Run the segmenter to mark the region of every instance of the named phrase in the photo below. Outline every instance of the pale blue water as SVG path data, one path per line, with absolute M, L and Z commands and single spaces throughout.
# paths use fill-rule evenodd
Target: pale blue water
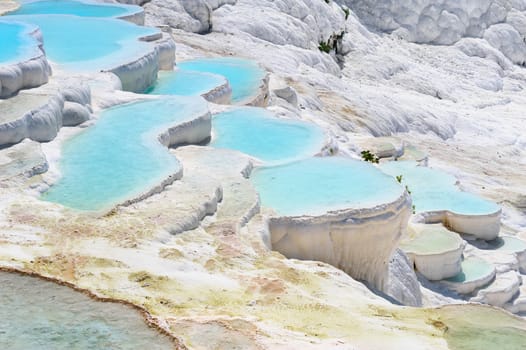
M 0 272 L 0 299 L 2 303 L 0 310 L 0 348 L 13 350 L 70 349 L 171 349 L 175 346 L 169 339 L 148 326 L 138 311 L 121 304 L 94 301 L 87 296 L 64 286 L 32 277 Z
M 0 65 L 16 63 L 22 61 L 30 59 L 40 53 L 38 47 L 38 41 L 28 34 L 36 28 L 33 26 L 21 23 L 14 23 L 0 20 Z
M 458 214 L 469 215 L 486 215 L 495 213 L 499 211 L 500 207 L 496 204 L 469 193 L 460 191 L 455 185 L 456 179 L 452 176 L 443 172 L 425 167 L 417 166 L 417 162 L 405 161 L 383 163 L 381 166 L 381 170 L 394 177 L 399 175 L 403 175 L 403 184 L 408 186 L 417 212 L 425 212 L 447 210 Z
M 217 148 L 224 148 L 237 150 L 268 163 L 281 163 L 311 156 L 320 151 L 324 144 L 324 131 L 313 124 L 276 118 L 273 113 L 261 108 L 249 107 L 243 107 L 234 109 L 213 116 L 213 137 L 210 145 Z
M 153 49 L 152 43 L 142 42 L 139 38 L 159 33 L 158 29 L 144 27 L 135 25 L 125 21 L 115 19 L 105 18 L 80 17 L 68 15 L 23 15 L 19 16 L 6 16 L 7 20 L 24 22 L 39 26 L 44 36 L 44 45 L 48 59 L 60 65 L 61 69 L 77 71 L 95 71 L 114 68 L 126 62 L 131 62 Z
M 226 79 L 224 77 L 214 74 L 190 71 L 182 69 L 177 69 L 174 71 L 165 71 L 159 72 L 157 82 L 144 93 L 159 95 L 180 95 L 184 96 L 201 95 L 210 91 L 226 83 Z
M 457 275 L 451 278 L 449 278 L 446 280 L 452 282 L 461 283 L 477 280 L 487 276 L 491 274 L 495 268 L 490 264 L 482 260 L 474 258 L 467 258 L 461 263 L 462 271 Z
M 498 238 L 497 239 L 497 249 L 502 251 L 513 252 L 518 252 L 526 250 L 526 243 L 525 241 L 515 237 L 507 236 L 502 236 Z
M 335 210 L 351 208 L 366 208 L 373 207 L 379 204 L 393 202 L 402 195 L 403 189 L 397 182 L 368 163 L 339 157 L 316 157 L 280 166 L 256 169 L 250 178 L 259 192 L 263 206 L 273 208 L 278 214 L 290 216 L 309 215 L 321 215 L 330 210 Z
M 62 156 L 59 164 L 62 178 L 43 195 L 43 199 L 76 209 L 93 211 L 106 210 L 117 204 L 146 192 L 179 169 L 180 164 L 157 139 L 158 135 L 169 126 L 191 119 L 197 114 L 206 114 L 206 107 L 201 98 L 185 98 L 171 97 L 157 100 L 145 101 L 119 106 L 103 111 L 97 123 L 66 142 L 62 148 Z
M 67 14 L 86 17 L 118 17 L 137 13 L 142 11 L 141 6 L 114 4 L 109 4 L 86 0 L 79 1 L 71 0 L 22 0 L 20 8 L 8 14 L 11 15 L 59 14 Z
M 206 59 L 199 59 L 180 62 L 176 65 L 182 70 L 196 71 L 215 74 L 223 76 L 227 79 L 232 89 L 232 101 L 236 103 L 240 102 L 257 94 L 259 88 L 266 73 L 257 63 L 249 60 L 237 58 L 208 58 Z

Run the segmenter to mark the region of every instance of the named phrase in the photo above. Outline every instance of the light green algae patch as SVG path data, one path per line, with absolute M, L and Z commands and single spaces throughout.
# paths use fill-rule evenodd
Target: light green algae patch
M 467 305 L 462 307 L 448 306 L 436 311 L 441 315 L 441 320 L 448 327 L 444 334 L 451 350 L 477 350 L 488 349 L 511 350 L 522 350 L 526 348 L 526 326 L 524 320 L 505 312 L 495 308 Z

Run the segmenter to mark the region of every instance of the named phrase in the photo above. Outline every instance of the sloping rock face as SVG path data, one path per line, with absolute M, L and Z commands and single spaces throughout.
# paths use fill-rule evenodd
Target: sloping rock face
M 256 38 L 280 45 L 292 45 L 303 48 L 316 48 L 320 42 L 327 42 L 333 35 L 343 32 L 345 24 L 345 13 L 337 4 L 316 0 L 284 0 L 276 1 L 264 0 L 255 2 L 248 0 L 153 0 L 145 5 L 148 23 L 162 24 L 194 33 L 206 33 L 211 31 L 234 34 L 246 33 Z
M 149 23 L 170 25 L 171 27 L 197 33 L 203 33 L 210 32 L 212 27 L 212 15 L 214 10 L 226 4 L 235 4 L 237 0 L 178 0 L 174 1 L 170 0 L 155 0 L 148 2 L 145 6 L 146 12 Z
M 526 2 L 511 0 L 479 0 L 475 1 L 463 0 L 420 0 L 400 1 L 378 0 L 338 0 L 339 3 L 349 6 L 367 26 L 387 32 L 394 32 L 406 39 L 413 42 L 446 45 L 451 45 L 466 37 L 485 38 L 494 47 L 500 50 L 511 60 L 515 63 L 523 64 L 526 60 L 526 46 L 522 39 L 526 31 Z

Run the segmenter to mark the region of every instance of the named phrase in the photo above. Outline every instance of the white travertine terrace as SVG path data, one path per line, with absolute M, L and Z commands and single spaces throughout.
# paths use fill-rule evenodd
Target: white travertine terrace
M 118 76 L 121 81 L 122 89 L 126 91 L 137 92 L 143 92 L 156 81 L 159 70 L 172 70 L 175 63 L 175 43 L 172 39 L 169 34 L 163 33 L 149 37 L 140 39 L 149 42 L 151 41 L 155 43 L 155 48 L 142 57 L 132 62 L 125 63 L 117 67 L 106 70 Z
M 454 231 L 462 234 L 466 234 L 476 238 L 486 240 L 488 241 L 496 239 L 499 235 L 501 223 L 501 210 L 495 213 L 483 215 L 468 215 L 460 214 L 446 210 L 439 211 L 420 213 L 417 220 L 430 224 L 431 223 L 442 223 Z
M 479 291 L 475 297 L 470 299 L 472 301 L 491 305 L 501 307 L 511 300 L 517 293 L 522 282 L 521 276 L 515 271 L 510 271 L 502 274 L 497 274 L 493 283 L 488 287 Z
M 383 204 L 372 208 L 341 210 L 327 213 L 320 216 L 270 216 L 268 220 L 272 249 L 280 252 L 289 258 L 323 261 L 341 269 L 356 279 L 365 281 L 375 288 L 384 291 L 387 286 L 388 267 L 389 261 L 406 227 L 411 211 L 411 201 L 409 195 L 405 192 L 395 202 Z
M 26 138 L 40 142 L 45 142 L 53 140 L 62 126 L 72 126 L 80 124 L 88 120 L 91 114 L 91 96 L 89 86 L 77 83 L 76 85 L 65 85 L 54 91 L 46 86 L 23 92 L 16 96 L 6 100 L 0 100 L 0 107 L 4 112 L 0 119 L 0 146 L 18 143 Z
M 468 274 L 465 278 L 458 281 L 446 280 L 440 281 L 440 284 L 444 285 L 449 289 L 461 294 L 467 295 L 472 293 L 476 290 L 485 286 L 486 286 L 495 278 L 496 274 L 495 268 L 488 268 L 486 273 L 477 275 L 478 276 L 473 277 Z M 475 258 L 470 258 L 470 262 L 483 264 L 486 266 L 490 266 L 482 260 Z
M 43 48 L 43 39 L 40 30 L 36 27 L 27 25 L 28 31 L 27 35 L 34 37 L 39 42 L 39 54 L 31 58 L 23 60 L 22 62 L 4 65 L 0 64 L 0 99 L 9 97 L 14 95 L 19 91 L 26 88 L 32 88 L 40 86 L 48 82 L 48 79 L 51 74 L 51 68 L 45 56 Z
M 461 272 L 461 267 L 462 255 L 465 243 L 459 235 L 448 230 L 441 225 L 416 225 L 410 225 L 408 236 L 401 243 L 400 247 L 408 256 L 414 264 L 416 270 L 429 280 L 440 280 L 454 276 Z

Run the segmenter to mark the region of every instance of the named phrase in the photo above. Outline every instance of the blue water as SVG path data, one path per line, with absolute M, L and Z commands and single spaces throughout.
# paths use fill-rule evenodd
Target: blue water
M 243 107 L 234 109 L 213 116 L 213 135 L 211 146 L 218 148 L 224 148 L 237 150 L 268 163 L 281 163 L 311 156 L 320 151 L 324 144 L 324 134 L 323 130 L 312 124 L 296 121 L 280 119 L 276 118 L 273 113 L 261 108 L 249 107 Z
M 109 4 L 86 0 L 79 1 L 69 0 L 22 0 L 20 8 L 9 14 L 16 15 L 55 14 L 67 14 L 86 17 L 117 17 L 137 13 L 142 11 L 141 6 L 114 4 Z
M 174 345 L 169 338 L 160 334 L 145 323 L 141 314 L 137 311 L 121 304 L 94 301 L 87 296 L 70 288 L 36 278 L 3 272 L 0 272 L 0 299 L 2 303 L 0 310 L 0 316 L 3 321 L 0 324 L 0 348 L 14 350 L 61 349 L 152 349 L 173 349 Z
M 44 45 L 48 59 L 58 64 L 63 69 L 77 71 L 96 71 L 113 68 L 126 62 L 131 62 L 153 49 L 153 44 L 138 40 L 139 38 L 159 33 L 158 29 L 139 26 L 121 20 L 105 18 L 80 17 L 68 15 L 24 15 L 19 16 L 6 16 L 7 20 L 24 22 L 39 26 L 44 36 Z
M 467 258 L 461 263 L 462 269 L 461 273 L 451 278 L 445 279 L 451 282 L 462 283 L 477 280 L 492 274 L 494 270 L 494 266 L 480 259 L 472 258 Z
M 170 125 L 174 125 L 194 117 L 197 113 L 206 114 L 206 105 L 201 98 L 183 98 L 171 97 L 162 99 L 133 103 L 115 107 L 102 112 L 97 123 L 66 142 L 62 148 L 62 155 L 59 167 L 63 177 L 43 195 L 43 199 L 77 209 L 94 211 L 111 209 L 111 207 L 128 199 L 136 197 L 158 184 L 180 168 L 180 164 L 158 141 L 157 136 Z
M 486 215 L 495 213 L 499 211 L 500 207 L 494 203 L 490 202 L 472 194 L 460 191 L 456 186 L 456 179 L 452 176 L 443 172 L 425 167 L 417 166 L 417 162 L 405 161 L 399 161 L 386 163 L 381 165 L 381 170 L 394 177 L 399 175 L 403 175 L 403 184 L 408 186 L 417 212 L 425 212 L 446 210 L 463 215 Z
M 213 74 L 190 71 L 179 69 L 173 71 L 165 71 L 159 72 L 158 79 L 155 84 L 146 91 L 147 94 L 166 95 L 180 95 L 184 96 L 201 95 L 210 91 L 226 83 L 226 79 L 221 76 Z
M 520 239 L 515 237 L 507 236 L 502 236 L 496 239 L 497 247 L 495 248 L 502 251 L 511 252 L 520 252 L 526 250 L 526 241 Z
M 30 59 L 40 53 L 38 46 L 39 44 L 37 40 L 32 37 L 29 33 L 35 29 L 35 27 L 21 23 L 13 23 L 0 20 L 0 64 L 10 64 Z
M 368 208 L 383 203 L 393 202 L 403 194 L 403 188 L 397 182 L 368 163 L 339 157 L 316 157 L 279 166 L 256 169 L 252 174 L 251 179 L 260 194 L 262 206 L 273 208 L 278 214 L 290 216 L 309 215 L 321 215 L 330 210 L 353 208 Z
M 236 104 L 256 95 L 266 73 L 258 64 L 252 61 L 238 58 L 208 58 L 206 59 L 199 59 L 180 62 L 177 66 L 182 70 L 196 71 L 217 74 L 225 77 L 228 81 L 232 89 L 232 101 Z

